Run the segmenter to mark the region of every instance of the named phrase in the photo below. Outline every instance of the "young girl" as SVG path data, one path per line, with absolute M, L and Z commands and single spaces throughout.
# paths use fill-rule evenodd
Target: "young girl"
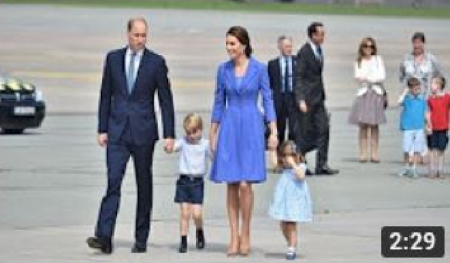
M 186 134 L 186 136 L 176 141 L 174 148 L 174 152 L 180 152 L 179 161 L 179 169 L 180 175 L 177 181 L 176 190 L 174 201 L 180 204 L 180 227 L 181 237 L 179 249 L 179 253 L 187 253 L 187 237 L 190 218 L 193 217 L 196 228 L 196 245 L 197 249 L 203 249 L 206 243 L 203 230 L 203 224 L 202 207 L 204 195 L 204 182 L 203 178 L 206 172 L 207 163 L 210 156 L 209 147 L 209 141 L 202 138 L 202 132 L 203 126 L 201 117 L 197 114 L 191 113 L 185 117 L 183 124 Z
M 302 157 L 296 151 L 295 143 L 291 141 L 285 141 L 279 148 L 278 152 L 272 151 L 271 158 L 273 165 L 284 170 L 276 186 L 274 196 L 270 208 L 269 213 L 273 218 L 281 221 L 280 224 L 282 232 L 288 244 L 288 249 L 286 256 L 286 260 L 294 260 L 296 257 L 297 235 L 297 222 L 308 222 L 312 221 L 312 208 L 311 199 L 305 177 L 306 166 Z
M 428 99 L 428 106 L 429 110 L 428 114 L 429 124 L 427 128 L 428 132 L 427 142 L 428 140 L 428 147 L 431 153 L 430 155 L 429 172 L 429 177 L 434 178 L 434 177 L 443 178 L 443 171 L 444 153 L 448 143 L 449 114 L 450 108 L 450 95 L 444 92 L 446 81 L 444 77 L 438 76 L 432 79 L 431 86 L 431 93 Z

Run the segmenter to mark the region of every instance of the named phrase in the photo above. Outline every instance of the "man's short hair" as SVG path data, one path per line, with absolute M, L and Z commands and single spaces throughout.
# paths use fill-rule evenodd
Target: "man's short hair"
M 134 23 L 140 21 L 138 22 L 143 22 L 147 28 L 148 26 L 146 19 L 143 17 L 133 17 L 128 20 L 127 27 L 127 31 L 130 32 L 132 30 Z
M 284 35 L 282 35 L 278 37 L 277 43 L 279 44 L 283 42 L 283 41 L 287 39 L 288 41 L 289 39 L 292 43 L 292 37 Z
M 310 24 L 307 29 L 308 37 L 311 38 L 312 38 L 312 35 L 317 32 L 317 28 L 319 27 L 323 27 L 324 26 L 323 23 L 319 22 L 314 22 Z

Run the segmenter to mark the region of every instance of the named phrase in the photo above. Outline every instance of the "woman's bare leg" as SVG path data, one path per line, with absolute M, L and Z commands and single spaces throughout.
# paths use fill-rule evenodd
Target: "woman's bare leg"
M 242 220 L 241 232 L 240 245 L 240 253 L 244 255 L 248 255 L 250 248 L 250 225 L 252 213 L 253 205 L 253 192 L 251 183 L 241 182 L 239 186 L 240 198 L 240 204 Z
M 371 129 L 371 160 L 374 162 L 379 162 L 379 126 L 377 125 L 373 125 L 375 126 L 371 126 L 370 131 Z
M 368 127 L 367 129 L 368 126 L 364 124 L 360 124 L 359 133 L 359 161 L 362 162 L 366 162 L 367 160 L 367 153 Z
M 230 228 L 230 242 L 227 253 L 228 255 L 232 256 L 237 254 L 239 249 L 239 184 L 227 184 L 227 209 Z

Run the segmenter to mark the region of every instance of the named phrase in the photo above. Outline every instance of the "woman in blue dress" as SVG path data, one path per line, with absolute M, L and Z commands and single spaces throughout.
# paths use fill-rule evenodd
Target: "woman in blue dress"
M 253 195 L 252 184 L 264 182 L 266 178 L 264 123 L 268 121 L 271 132 L 268 141 L 269 149 L 275 149 L 278 143 L 277 138 L 276 120 L 267 69 L 265 65 L 251 57 L 252 50 L 249 37 L 245 28 L 238 26 L 233 26 L 226 33 L 226 49 L 230 60 L 221 64 L 218 69 L 212 119 L 210 139 L 211 149 L 214 154 L 211 176 L 212 181 L 218 183 L 227 183 L 227 208 L 231 238 L 227 254 L 233 256 L 240 254 L 246 256 L 250 250 L 250 223 L 253 205 Z M 258 108 L 258 95 L 261 95 L 264 109 L 264 116 Z M 239 230 L 239 220 L 241 218 L 241 229 Z

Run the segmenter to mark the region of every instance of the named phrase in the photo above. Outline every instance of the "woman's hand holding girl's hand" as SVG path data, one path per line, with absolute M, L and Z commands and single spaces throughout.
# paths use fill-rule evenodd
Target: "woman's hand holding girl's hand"
M 270 158 L 271 164 L 273 168 L 273 170 L 275 173 L 278 169 L 278 158 L 276 150 L 271 150 L 269 151 L 270 155 Z

